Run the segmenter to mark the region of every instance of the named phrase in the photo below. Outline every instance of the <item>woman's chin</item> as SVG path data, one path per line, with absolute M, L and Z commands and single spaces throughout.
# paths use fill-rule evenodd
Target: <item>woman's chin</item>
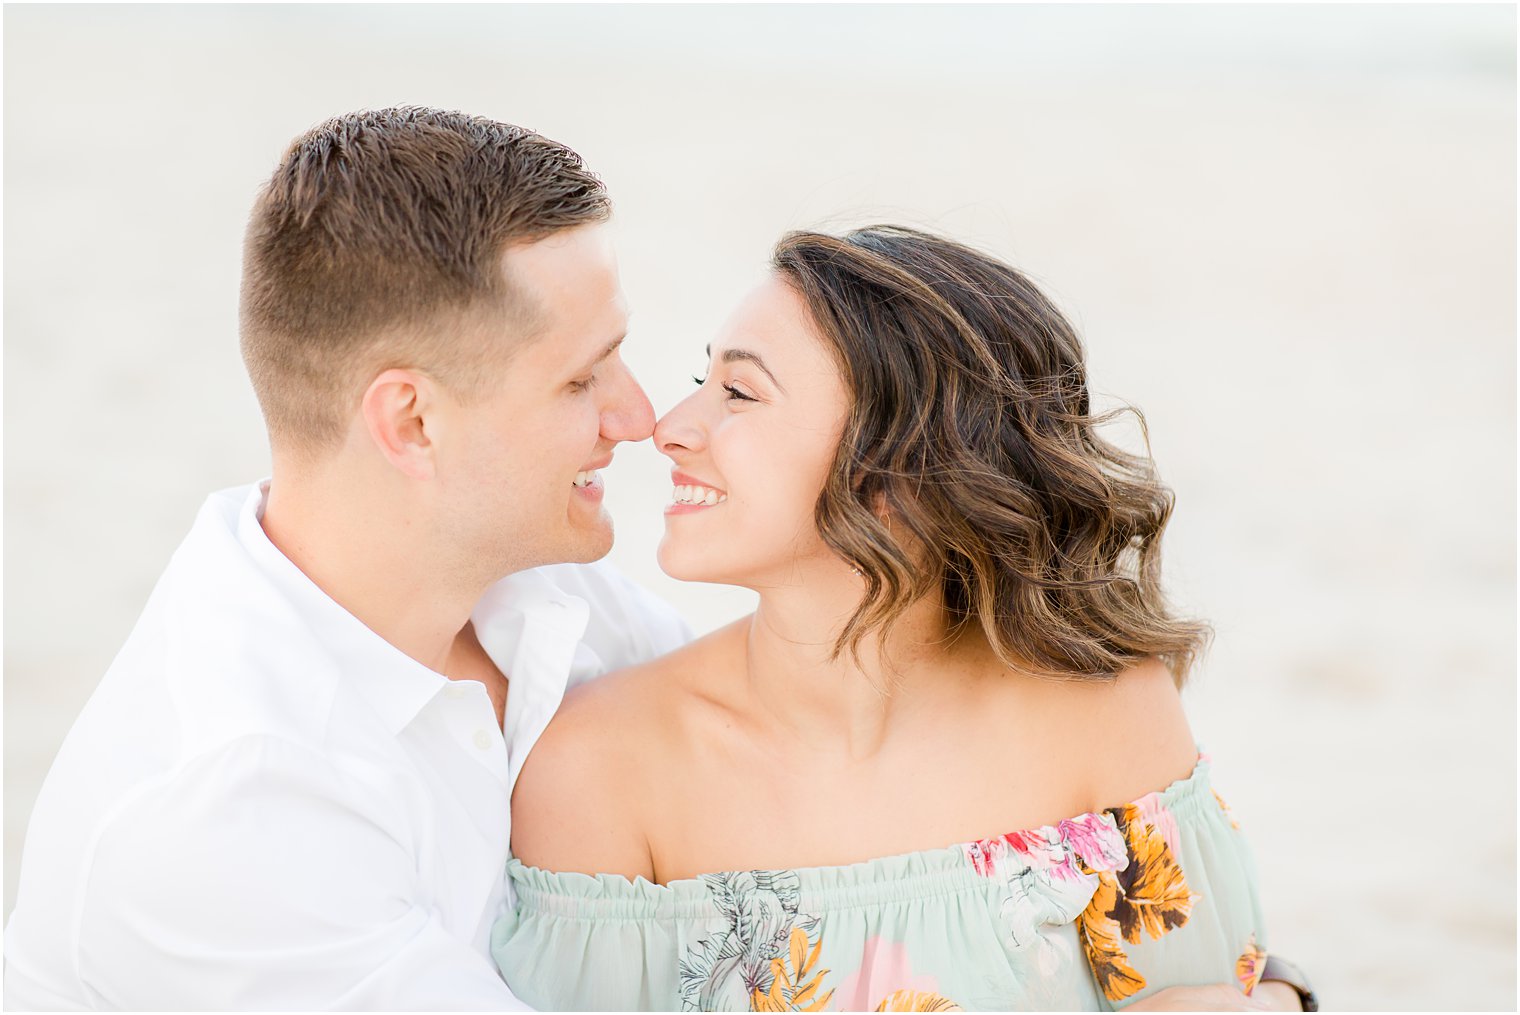
M 702 549 L 692 546 L 672 545 L 672 541 L 668 536 L 660 542 L 657 552 L 657 561 L 662 571 L 670 577 L 679 581 L 724 584 L 734 584 L 733 577 L 714 567 L 711 561 L 702 559 Z

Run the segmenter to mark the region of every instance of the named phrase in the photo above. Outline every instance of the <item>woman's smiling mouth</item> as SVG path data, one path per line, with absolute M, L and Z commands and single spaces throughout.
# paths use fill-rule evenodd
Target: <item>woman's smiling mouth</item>
M 727 501 L 728 497 L 726 491 L 709 485 L 684 474 L 674 473 L 671 501 L 666 509 L 666 513 L 689 513 L 703 509 L 717 506 Z

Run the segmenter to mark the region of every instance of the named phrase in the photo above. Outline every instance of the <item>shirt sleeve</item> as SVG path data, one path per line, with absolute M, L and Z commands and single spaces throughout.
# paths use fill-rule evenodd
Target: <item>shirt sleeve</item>
M 359 1009 L 528 1011 L 503 983 L 486 955 L 443 927 L 418 878 L 418 843 L 402 809 L 373 802 L 374 791 L 315 750 L 268 737 L 245 737 L 190 763 L 131 799 L 109 819 L 97 836 L 74 924 L 78 973 L 95 1006 L 131 1010 Z
M 1265 931 L 1257 893 L 1255 864 L 1247 841 L 1220 798 L 1206 786 L 1177 799 L 1156 794 L 1114 811 L 1129 859 L 1123 869 L 1099 872 L 1099 887 L 1078 923 L 1083 945 L 1100 996 L 1111 1010 L 1120 1009 L 1167 987 L 1235 982 L 1248 991 L 1254 987 L 1266 954 Z

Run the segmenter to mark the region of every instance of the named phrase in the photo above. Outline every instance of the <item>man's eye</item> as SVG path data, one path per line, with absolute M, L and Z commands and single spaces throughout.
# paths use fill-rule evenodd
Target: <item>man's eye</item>
M 573 391 L 580 392 L 584 392 L 594 385 L 596 381 L 595 375 L 591 375 L 584 379 L 571 381 L 569 386 Z

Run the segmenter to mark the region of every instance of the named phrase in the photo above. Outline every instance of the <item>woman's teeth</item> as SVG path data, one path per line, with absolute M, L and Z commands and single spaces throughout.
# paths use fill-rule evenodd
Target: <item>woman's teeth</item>
M 598 475 L 598 471 L 583 471 L 577 473 L 573 482 L 573 486 L 581 488 L 588 486 Z
M 728 499 L 727 494 L 716 490 L 696 485 L 679 485 L 674 488 L 672 502 L 679 504 L 697 504 L 711 506 L 724 502 Z

